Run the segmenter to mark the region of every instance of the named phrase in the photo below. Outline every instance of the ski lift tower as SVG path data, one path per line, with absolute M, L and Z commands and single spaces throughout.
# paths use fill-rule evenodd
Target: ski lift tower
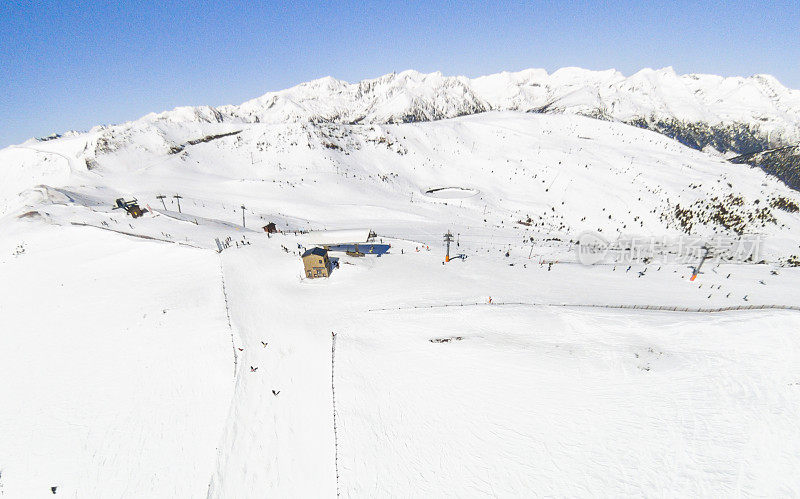
M 447 247 L 445 262 L 449 262 L 450 260 L 450 243 L 452 242 L 453 236 L 452 234 L 449 230 L 444 236 L 444 241 L 446 244 L 446 249 Z
M 689 281 L 694 281 L 701 272 L 700 271 L 701 267 L 708 257 L 710 252 L 711 248 L 707 246 L 702 247 L 705 251 L 705 252 L 698 265 L 692 268 L 692 275 Z

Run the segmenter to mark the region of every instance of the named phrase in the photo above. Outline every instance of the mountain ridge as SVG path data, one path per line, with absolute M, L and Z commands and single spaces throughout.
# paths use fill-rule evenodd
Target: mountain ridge
M 434 121 L 494 111 L 511 111 L 525 113 L 577 115 L 635 126 L 657 132 L 691 148 L 730 158 L 800 144 L 800 90 L 788 89 L 772 76 L 728 77 L 703 74 L 678 75 L 672 67 L 657 69 L 645 68 L 628 77 L 613 69 L 597 71 L 567 66 L 550 74 L 543 69 L 529 69 L 470 78 L 409 70 L 351 83 L 328 76 L 296 85 L 287 89 L 267 93 L 238 105 L 177 107 L 169 111 L 148 114 L 139 119 L 116 125 L 95 126 L 87 134 L 95 137 L 99 152 L 116 149 L 136 131 L 149 130 L 153 140 L 162 141 L 162 124 L 171 128 L 206 123 L 224 124 L 230 127 L 256 123 L 280 125 L 310 123 L 346 125 L 377 125 Z M 785 169 L 775 155 L 766 155 L 757 166 L 787 182 Z M 81 135 L 75 131 L 54 135 L 39 140 L 50 140 Z M 168 147 L 180 147 L 179 141 Z
M 800 90 L 788 89 L 772 76 L 759 74 L 748 77 L 726 77 L 704 74 L 678 75 L 672 67 L 657 69 L 645 68 L 627 77 L 615 69 L 596 71 L 566 66 L 550 74 L 542 69 L 529 69 L 470 78 L 409 70 L 352 83 L 329 76 L 301 83 L 286 89 L 267 93 L 238 105 L 179 107 L 159 113 L 150 113 L 133 122 L 171 121 L 249 123 L 317 122 L 344 124 L 383 124 L 431 121 L 490 111 L 509 111 L 581 115 L 629 124 L 657 131 L 696 149 L 711 147 L 730 156 L 742 155 L 800 142 Z

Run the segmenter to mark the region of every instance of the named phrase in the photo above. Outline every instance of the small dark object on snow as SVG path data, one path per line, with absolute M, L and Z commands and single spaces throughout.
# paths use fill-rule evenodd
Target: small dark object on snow
M 262 346 L 265 348 L 266 348 L 268 343 L 263 341 L 261 341 Z
M 277 391 L 273 389 L 272 392 L 274 396 L 277 396 L 280 392 L 280 390 Z
M 447 343 L 453 341 L 459 341 L 463 340 L 463 337 L 457 336 L 458 337 L 442 338 L 434 338 L 429 340 L 430 342 L 435 343 Z
M 57 490 L 57 486 L 53 486 L 49 489 L 51 489 L 52 494 L 56 494 Z
M 239 351 L 243 351 L 243 348 L 238 348 Z
M 256 372 L 258 368 L 259 367 L 256 367 L 250 366 L 251 372 Z
M 143 214 L 148 212 L 148 210 L 140 208 L 136 199 L 135 198 L 131 201 L 125 201 L 124 198 L 117 198 L 116 201 L 116 205 L 113 209 L 123 209 L 134 218 L 140 218 Z

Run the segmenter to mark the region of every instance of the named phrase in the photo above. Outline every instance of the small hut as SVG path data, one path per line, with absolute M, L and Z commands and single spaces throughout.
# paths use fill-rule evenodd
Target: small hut
M 308 278 L 329 277 L 331 270 L 330 260 L 329 259 L 327 249 L 316 247 L 303 252 L 302 256 L 306 277 Z

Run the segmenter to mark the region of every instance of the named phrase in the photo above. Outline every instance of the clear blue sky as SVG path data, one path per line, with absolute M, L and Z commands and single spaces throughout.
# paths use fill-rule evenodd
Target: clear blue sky
M 407 69 L 473 76 L 537 66 L 552 71 L 568 65 L 596 69 L 615 68 L 629 75 L 644 67 L 673 66 L 678 73 L 698 72 L 728 75 L 774 74 L 784 85 L 800 89 L 800 4 L 797 0 L 705 2 L 627 0 L 590 2 L 396 1 L 383 2 L 327 1 L 236 2 L 162 1 L 75 2 L 68 0 L 0 0 L 0 147 L 29 138 L 72 129 L 85 130 L 96 124 L 121 122 L 181 105 L 237 104 L 256 96 L 326 75 L 353 81 Z

